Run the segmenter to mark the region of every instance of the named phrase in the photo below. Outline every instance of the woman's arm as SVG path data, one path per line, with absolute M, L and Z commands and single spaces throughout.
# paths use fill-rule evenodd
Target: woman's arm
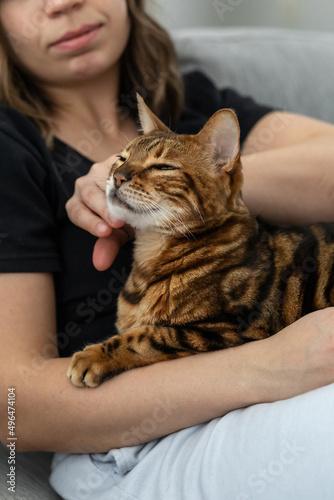
M 243 196 L 246 204 L 254 215 L 260 215 L 274 222 L 299 224 L 334 220 L 334 125 L 299 115 L 283 112 L 272 112 L 260 120 L 250 132 L 242 149 L 242 161 L 244 173 Z M 95 164 L 87 175 L 78 179 L 74 195 L 67 204 L 68 214 L 73 223 L 99 237 L 93 255 L 93 261 L 96 268 L 102 270 L 109 269 L 121 245 L 132 236 L 130 228 L 123 226 L 121 222 L 110 218 L 105 197 L 105 186 L 111 165 L 116 157 L 112 157 L 104 162 Z
M 242 151 L 242 159 L 245 181 L 243 191 L 244 201 L 253 214 L 262 216 L 275 222 L 300 224 L 334 220 L 334 126 L 314 119 L 289 113 L 274 112 L 267 115 L 258 122 L 248 136 Z
M 269 339 L 227 350 L 193 356 L 127 372 L 104 384 L 98 389 L 78 389 L 72 386 L 65 376 L 68 360 L 54 358 L 55 337 L 54 301 L 51 276 L 45 275 L 3 275 L 0 279 L 0 330 L 4 360 L 1 367 L 1 438 L 6 440 L 6 397 L 8 387 L 15 385 L 17 389 L 17 415 L 19 446 L 22 450 L 106 451 L 111 448 L 144 442 L 193 424 L 199 423 L 224 414 L 233 409 L 259 402 L 273 401 L 290 397 L 334 381 L 334 366 L 333 309 L 312 313 Z M 273 114 L 262 120 L 253 130 L 244 148 L 245 178 L 245 195 L 255 212 L 272 210 L 273 217 L 288 218 L 284 209 L 290 201 L 284 190 L 291 186 L 291 172 L 298 171 L 300 175 L 292 177 L 297 188 L 302 174 L 310 193 L 314 196 L 313 174 L 319 175 L 324 164 L 326 173 L 330 178 L 332 127 L 322 124 L 315 130 L 313 126 L 302 126 L 297 117 L 293 125 L 281 129 L 267 122 Z M 91 173 L 79 182 L 77 192 L 68 207 L 72 220 L 95 235 L 105 237 L 98 240 L 95 255 L 101 267 L 110 265 L 124 237 L 110 228 L 103 187 L 97 184 L 107 177 L 109 167 L 97 164 Z M 270 144 L 262 144 L 261 150 L 255 153 L 251 148 L 250 139 L 267 126 L 274 127 Z M 282 184 L 278 198 L 268 196 L 268 205 L 259 211 L 257 205 L 268 189 L 272 194 L 278 190 L 275 184 L 280 179 Z M 331 198 L 325 199 L 322 193 L 320 205 L 330 206 Z M 303 215 L 303 207 L 298 202 L 296 214 Z M 108 223 L 101 231 L 97 227 L 103 220 Z M 313 161 L 307 163 L 312 152 Z M 287 175 L 290 182 L 284 183 Z M 276 174 L 277 181 L 271 182 Z M 301 155 L 306 151 L 306 159 Z
M 238 379 L 232 380 L 232 374 L 236 372 L 232 365 L 239 361 L 244 371 L 246 366 L 242 350 L 235 352 L 236 356 L 231 358 L 229 352 L 204 355 L 193 359 L 168 362 L 123 374 L 95 389 L 78 389 L 69 382 L 66 376 L 69 359 L 57 359 L 55 316 L 55 304 L 52 275 L 46 274 L 0 274 L 0 336 L 2 348 L 2 360 L 0 371 L 1 438 L 5 443 L 8 436 L 7 421 L 7 394 L 9 388 L 15 387 L 16 399 L 16 423 L 17 449 L 23 451 L 33 450 L 82 452 L 105 451 L 113 448 L 150 440 L 189 425 L 207 420 L 237 407 L 256 402 L 258 397 L 252 389 L 252 368 L 238 375 Z
M 212 352 L 164 362 L 124 373 L 94 389 L 77 389 L 66 379 L 66 372 L 69 360 L 56 358 L 55 310 L 52 277 L 47 274 L 1 274 L 0 279 L 0 334 L 2 349 L 2 361 L 0 369 L 0 402 L 1 438 L 4 443 L 8 437 L 7 420 L 7 388 L 16 387 L 16 423 L 17 449 L 22 451 L 35 450 L 79 452 L 103 452 L 113 448 L 142 443 L 192 425 L 221 416 L 234 409 L 257 403 L 274 401 L 290 397 L 334 381 L 334 339 L 333 328 L 334 310 L 328 309 L 308 316 L 271 338 L 222 351 Z

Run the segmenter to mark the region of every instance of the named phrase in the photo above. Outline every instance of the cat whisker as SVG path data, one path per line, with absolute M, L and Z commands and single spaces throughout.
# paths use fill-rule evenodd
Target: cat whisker
M 203 224 L 205 223 L 204 219 L 199 208 L 197 204 L 194 204 L 195 212 L 196 213 L 198 214 Z
M 171 221 L 170 220 L 165 214 L 160 211 L 158 212 L 154 211 L 151 205 L 152 205 L 152 200 L 149 200 L 150 203 L 145 203 L 146 208 L 148 209 L 155 219 L 156 219 L 165 227 L 172 227 Z M 161 208 L 159 205 L 154 202 L 154 208 Z M 167 223 L 162 220 L 162 218 L 166 219 Z
M 149 211 L 153 217 L 154 219 L 158 220 L 159 223 L 163 228 L 170 229 L 172 228 L 172 224 L 171 221 L 167 218 L 165 214 L 155 212 L 150 204 L 152 202 L 150 199 L 150 203 L 146 202 L 144 202 L 144 205 L 145 209 Z M 166 221 L 165 222 L 162 218 L 166 219 Z
M 184 222 L 180 217 L 178 217 L 160 204 L 156 202 L 154 202 L 156 209 L 157 207 L 160 211 L 164 212 L 170 216 L 170 218 L 168 218 L 166 214 L 165 216 L 169 221 L 172 225 L 174 227 L 182 234 L 188 239 L 188 235 L 192 236 L 195 240 L 196 238 L 194 235 L 188 228 Z M 172 217 L 173 218 L 178 222 L 185 228 L 186 232 L 184 231 L 177 225 L 172 221 Z

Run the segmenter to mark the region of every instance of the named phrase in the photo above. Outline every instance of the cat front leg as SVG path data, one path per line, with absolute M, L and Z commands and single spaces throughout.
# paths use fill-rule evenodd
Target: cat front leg
M 193 353 L 191 347 L 186 348 L 180 345 L 176 329 L 171 327 L 147 326 L 141 327 L 129 330 L 125 333 L 112 337 L 105 342 L 88 346 L 82 351 L 75 353 L 72 358 L 67 374 L 68 377 L 75 386 L 84 387 L 82 386 L 96 387 L 102 383 L 106 379 L 111 378 L 125 371 L 135 368 L 178 357 L 188 356 Z

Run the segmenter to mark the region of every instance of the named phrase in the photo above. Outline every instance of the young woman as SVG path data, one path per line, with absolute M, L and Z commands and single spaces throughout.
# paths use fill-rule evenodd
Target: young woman
M 268 107 L 260 106 L 230 90 L 218 91 L 204 75 L 197 73 L 180 78 L 169 36 L 145 14 L 142 0 L 1 0 L 0 93 L 2 104 L 0 122 L 0 238 L 0 328 L 2 355 L 0 383 L 1 441 L 7 441 L 7 395 L 9 387 L 16 387 L 16 429 L 18 450 L 48 450 L 57 452 L 50 482 L 64 499 L 250 499 L 261 493 L 270 500 L 292 497 L 296 499 L 332 498 L 334 485 L 330 463 L 334 440 L 331 418 L 334 402 L 333 309 L 313 313 L 269 339 L 232 349 L 166 362 L 125 373 L 93 390 L 78 390 L 65 378 L 70 355 L 88 342 L 96 342 L 110 335 L 115 317 L 116 301 L 131 266 L 131 230 L 108 216 L 103 190 L 115 154 L 137 134 L 135 92 L 139 90 L 151 108 L 178 132 L 196 133 L 212 113 L 223 106 L 236 108 L 241 123 L 245 177 L 244 196 L 251 210 L 276 220 L 298 222 L 333 219 L 333 126 L 292 114 L 284 114 L 285 125 L 264 151 L 256 152 L 257 136 L 280 116 Z

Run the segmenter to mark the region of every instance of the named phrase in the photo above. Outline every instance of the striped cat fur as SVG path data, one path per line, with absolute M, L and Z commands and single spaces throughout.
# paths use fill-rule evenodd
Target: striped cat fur
M 166 360 L 230 347 L 271 336 L 307 313 L 334 305 L 334 224 L 318 224 L 302 227 L 288 227 L 276 226 L 254 218 L 243 203 L 241 192 L 243 179 L 239 147 L 240 132 L 237 118 L 233 110 L 223 109 L 214 114 L 199 134 L 193 136 L 173 134 L 146 106 L 142 99 L 138 97 L 139 114 L 144 134 L 132 141 L 121 154 L 111 170 L 107 186 L 107 198 L 111 214 L 137 228 L 133 268 L 118 301 L 118 334 L 102 343 L 89 346 L 74 355 L 68 370 L 68 376 L 74 385 L 95 387 L 104 380 L 130 369 Z

